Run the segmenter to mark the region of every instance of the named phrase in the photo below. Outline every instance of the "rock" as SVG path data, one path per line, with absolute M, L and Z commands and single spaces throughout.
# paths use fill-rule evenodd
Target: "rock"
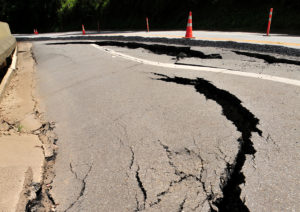
M 37 120 L 33 114 L 29 114 L 27 115 L 26 115 L 24 119 L 20 122 L 20 126 L 22 126 L 22 130 L 24 130 L 26 132 L 31 132 L 39 129 L 42 125 L 38 119 Z
M 10 128 L 10 126 L 7 122 L 3 121 L 2 121 L 0 125 L 0 131 L 8 131 Z
M 44 151 L 45 157 L 48 161 L 50 159 L 54 156 L 54 152 L 52 146 L 48 144 L 43 144 Z
M 48 143 L 48 137 L 46 135 L 40 134 L 39 133 L 39 138 L 41 142 L 43 145 Z

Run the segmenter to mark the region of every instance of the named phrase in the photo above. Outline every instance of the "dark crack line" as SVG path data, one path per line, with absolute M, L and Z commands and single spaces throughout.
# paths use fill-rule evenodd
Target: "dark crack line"
M 192 179 L 200 183 L 206 195 L 207 196 L 205 202 L 207 199 L 211 209 L 213 212 L 213 209 L 210 201 L 209 200 L 213 199 L 212 195 L 207 192 L 204 181 L 202 180 L 204 171 L 205 171 L 204 166 L 204 161 L 200 154 L 198 154 L 195 152 L 185 147 L 184 149 L 184 153 L 190 155 L 192 154 L 196 156 L 201 162 L 201 169 L 199 177 L 194 175 L 185 173 L 179 170 L 172 161 L 172 155 L 178 155 L 183 153 L 181 152 L 172 152 L 168 146 L 164 144 L 159 140 L 158 139 L 158 143 L 163 147 L 169 160 L 169 163 L 172 168 L 174 168 L 174 174 L 179 177 L 179 180 L 170 182 L 168 189 L 162 192 L 157 195 L 157 200 L 149 205 L 152 207 L 155 205 L 159 204 L 161 201 L 163 196 L 169 193 L 171 187 L 177 184 L 179 184 L 186 180 L 191 179 Z
M 164 196 L 170 192 L 170 188 L 177 184 L 179 184 L 186 180 L 191 179 L 193 179 L 197 181 L 201 180 L 196 176 L 192 175 L 183 175 L 185 176 L 180 176 L 180 179 L 176 181 L 171 181 L 169 185 L 168 189 L 167 189 L 164 191 L 158 194 L 157 195 L 157 199 L 156 201 L 149 204 L 150 206 L 151 207 L 152 207 L 158 204 L 162 201 L 163 196 Z M 180 174 L 185 174 L 182 172 L 180 172 Z
M 3 131 L 8 131 L 15 128 L 14 127 L 18 128 L 17 127 L 17 123 L 13 124 L 11 124 L 7 121 L 5 120 L 1 120 L 1 125 L 6 125 L 9 127 Z
M 205 183 L 203 180 L 203 175 L 205 171 L 204 166 L 204 160 L 201 156 L 201 155 L 192 150 L 189 150 L 189 149 L 185 147 L 184 149 L 186 153 L 190 155 L 193 154 L 197 156 L 201 163 L 200 177 L 199 175 L 199 177 L 188 175 L 189 177 L 193 177 L 196 181 L 200 182 L 201 185 L 204 192 L 206 196 L 206 198 L 204 202 L 207 201 L 208 201 L 208 203 L 212 212 L 216 211 L 213 209 L 211 201 L 214 199 L 214 195 L 212 191 L 212 189 L 210 193 L 209 193 L 206 188 Z M 196 143 L 194 139 L 194 143 L 196 146 Z
M 147 193 L 144 187 L 139 175 L 140 168 L 138 165 L 137 171 L 136 169 L 135 175 L 138 185 L 143 195 L 143 204 L 142 206 L 137 196 L 137 194 L 135 195 L 136 205 L 136 209 L 133 211 L 137 212 L 145 209 L 147 197 Z M 129 148 L 131 152 L 131 158 L 129 166 L 129 169 L 132 170 L 133 164 L 134 166 L 135 158 L 135 154 L 133 148 L 134 147 L 129 147 Z
M 219 68 L 219 69 L 223 67 L 208 66 L 208 65 L 193 64 L 187 63 L 176 62 L 174 63 L 175 65 L 188 66 L 199 67 L 214 68 Z M 230 69 L 226 68 L 228 70 L 232 70 L 234 69 Z
M 75 201 L 70 204 L 70 206 L 64 211 L 66 212 L 74 206 L 79 200 L 83 195 L 85 191 L 86 187 L 86 180 L 90 173 L 92 169 L 93 165 L 90 166 L 89 169 L 83 179 L 78 178 L 78 177 L 77 173 L 73 170 L 72 164 L 70 162 L 70 168 L 71 174 L 72 172 L 77 180 L 81 181 L 82 184 L 80 192 Z
M 186 203 L 187 197 L 185 197 L 179 206 L 178 212 L 183 212 L 185 201 Z
M 158 198 L 155 202 L 151 203 L 150 202 L 150 207 L 152 207 L 160 203 L 162 199 L 160 198 Z M 158 196 L 157 195 L 157 197 L 158 197 Z
M 191 175 L 189 175 L 179 170 L 177 166 L 172 162 L 172 157 L 173 153 L 175 155 L 181 154 L 178 152 L 172 152 L 167 145 L 163 144 L 159 139 L 158 142 L 163 148 L 164 149 L 169 160 L 168 162 L 170 166 L 174 169 L 174 174 L 181 178 L 177 181 L 172 181 L 171 183 L 171 187 L 173 184 L 180 183 L 184 180 L 191 177 L 196 178 L 197 178 L 197 176 Z M 189 149 L 188 152 L 186 147 L 185 150 L 189 155 L 190 153 Z
M 190 210 L 195 211 L 200 207 L 200 206 L 204 204 L 206 200 L 204 201 L 200 204 L 200 203 L 195 207 Z
M 135 177 L 136 177 L 137 182 L 140 189 L 143 195 L 143 201 L 144 199 L 143 208 L 139 208 L 139 210 L 141 210 L 145 209 L 147 198 L 147 192 L 143 185 L 143 184 L 141 180 L 139 170 L 140 172 L 140 167 L 138 166 Z
M 278 148 L 279 148 L 278 144 L 274 141 L 270 134 L 268 132 L 267 138 L 265 138 L 265 140 L 267 143 L 271 142 L 272 144 Z
M 216 158 L 221 159 L 225 162 L 227 163 L 226 157 L 227 157 L 225 153 L 224 154 L 223 150 L 218 146 L 216 147 L 221 155 L 222 156 L 218 156 L 216 153 Z
M 137 195 L 135 195 L 136 205 L 136 209 L 133 211 L 136 212 L 140 211 L 140 205 L 139 201 L 137 197 Z
M 184 174 L 183 176 L 180 176 L 180 179 L 176 181 L 171 181 L 169 185 L 168 189 L 167 189 L 164 191 L 156 195 L 157 199 L 156 201 L 149 204 L 150 206 L 151 207 L 152 207 L 158 204 L 162 201 L 163 196 L 164 196 L 170 192 L 171 187 L 172 187 L 177 184 L 179 184 L 186 180 L 191 179 L 193 179 L 197 181 L 201 180 L 196 176 L 192 175 L 185 175 L 183 172 L 178 172 L 179 175 L 182 174 L 180 175 Z
M 170 155 L 173 153 L 169 150 L 169 147 L 161 142 L 162 141 L 158 140 L 159 144 L 163 147 L 166 152 L 169 159 L 170 159 Z
M 201 162 L 202 166 L 200 172 L 200 177 L 199 181 L 201 184 L 203 190 L 206 196 L 206 199 L 208 202 L 211 212 L 212 212 L 216 211 L 213 209 L 211 201 L 214 199 L 214 196 L 212 191 L 209 193 L 206 188 L 205 181 L 203 181 L 203 175 L 205 171 L 204 166 L 204 160 L 201 156 L 200 154 L 197 154 Z M 202 204 L 203 205 L 204 201 Z
M 78 179 L 77 173 L 73 170 L 73 167 L 71 162 L 69 165 L 71 173 L 75 176 L 76 179 Z
M 245 183 L 245 177 L 242 171 L 246 158 L 246 155 L 251 155 L 254 157 L 256 151 L 251 140 L 252 133 L 257 133 L 262 137 L 262 131 L 257 128 L 259 121 L 248 109 L 242 106 L 242 102 L 235 96 L 227 91 L 218 88 L 209 82 L 201 78 L 193 79 L 178 77 L 169 77 L 163 74 L 153 73 L 157 76 L 162 77 L 156 80 L 159 80 L 184 85 L 189 85 L 193 86 L 197 92 L 203 95 L 208 99 L 212 100 L 222 107 L 222 114 L 235 125 L 237 129 L 241 134 L 241 138 L 238 139 L 239 145 L 239 150 L 233 164 L 227 163 L 226 173 L 227 177 L 221 186 L 223 194 L 223 198 L 220 198 L 212 203 L 217 206 L 220 212 L 227 211 L 233 212 L 236 211 L 249 211 L 243 200 L 240 197 L 241 191 L 240 184 Z
M 300 61 L 293 60 L 281 58 L 276 58 L 276 57 L 264 54 L 254 53 L 248 52 L 236 51 L 232 51 L 235 53 L 239 55 L 241 55 L 255 58 L 264 60 L 266 62 L 270 64 L 277 63 L 281 63 L 295 65 L 300 65 Z
M 132 49 L 135 49 L 142 48 L 151 52 L 155 54 L 172 56 L 176 57 L 177 61 L 180 59 L 185 58 L 190 58 L 192 57 L 204 59 L 222 59 L 222 56 L 219 54 L 206 54 L 200 51 L 196 50 L 191 50 L 191 47 L 181 46 L 168 45 L 158 44 L 148 44 L 137 42 L 130 42 L 110 41 L 100 41 L 96 42 L 69 42 L 51 43 L 45 44 L 48 45 L 55 45 L 82 44 L 96 44 L 100 46 L 114 46 Z
M 130 147 L 131 153 L 131 159 L 129 167 L 129 169 L 132 169 L 132 167 L 134 163 L 135 158 L 135 154 L 132 147 Z
M 83 185 L 82 186 L 80 193 L 80 197 L 83 196 L 84 192 L 86 188 L 86 180 L 92 168 L 92 167 L 91 165 L 87 173 L 83 179 L 82 180 Z
M 165 195 L 169 193 L 169 191 L 173 184 L 173 180 L 169 185 L 168 189 L 158 194 L 157 194 L 156 198 L 157 196 L 157 200 L 154 202 L 150 203 L 150 207 L 152 207 L 158 204 L 162 201 L 162 197 Z
M 176 176 L 177 175 L 176 173 L 178 172 L 178 168 L 176 167 L 172 161 L 172 152 L 170 151 L 168 146 L 164 144 L 159 140 L 158 139 L 158 143 L 162 146 L 166 153 L 167 157 L 169 160 L 168 162 L 170 166 L 174 168 L 175 172 Z

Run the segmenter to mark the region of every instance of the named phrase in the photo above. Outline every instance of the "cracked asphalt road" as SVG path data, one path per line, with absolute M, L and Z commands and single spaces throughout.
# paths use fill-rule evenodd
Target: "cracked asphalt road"
M 37 64 L 37 73 L 40 97 L 45 106 L 49 120 L 55 121 L 59 148 L 55 166 L 56 175 L 51 193 L 57 205 L 57 211 L 231 211 L 233 207 L 238 211 L 296 211 L 299 207 L 299 126 L 300 114 L 299 87 L 264 80 L 214 73 L 156 67 L 142 64 L 113 56 L 88 45 L 46 45 L 42 42 L 38 42 L 33 45 Z M 171 57 L 162 55 L 160 60 L 170 60 Z M 233 184 L 226 189 L 230 183 L 230 179 L 236 179 Z M 224 207 L 227 201 L 231 202 L 232 206 Z M 135 54 L 144 54 L 139 50 L 135 50 Z M 233 192 L 238 195 L 227 196 Z M 158 56 L 153 55 L 156 61 Z

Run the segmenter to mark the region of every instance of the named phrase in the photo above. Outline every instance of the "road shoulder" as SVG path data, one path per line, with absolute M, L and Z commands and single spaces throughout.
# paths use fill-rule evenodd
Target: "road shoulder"
M 35 93 L 35 62 L 32 53 L 32 43 L 18 43 L 18 59 L 17 68 L 5 91 L 2 99 L 0 103 L 0 188 L 1 192 L 0 196 L 0 207 L 5 211 L 24 211 L 33 204 L 37 198 L 37 193 L 42 190 L 47 175 L 44 168 L 47 168 L 49 161 L 53 160 L 55 146 L 53 143 L 55 136 L 52 132 L 55 124 L 47 122 L 43 119 L 43 115 L 38 107 L 39 103 Z M 50 207 L 46 204 L 40 204 L 44 207 Z

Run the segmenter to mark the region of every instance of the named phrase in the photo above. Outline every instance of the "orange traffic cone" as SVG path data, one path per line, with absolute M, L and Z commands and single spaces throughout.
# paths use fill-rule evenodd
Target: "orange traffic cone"
M 85 35 L 86 33 L 83 23 L 82 25 L 82 34 Z
M 188 23 L 187 22 L 186 34 L 184 38 L 185 38 L 189 39 L 194 38 L 196 37 L 193 37 L 192 32 L 192 12 L 189 12 Z

